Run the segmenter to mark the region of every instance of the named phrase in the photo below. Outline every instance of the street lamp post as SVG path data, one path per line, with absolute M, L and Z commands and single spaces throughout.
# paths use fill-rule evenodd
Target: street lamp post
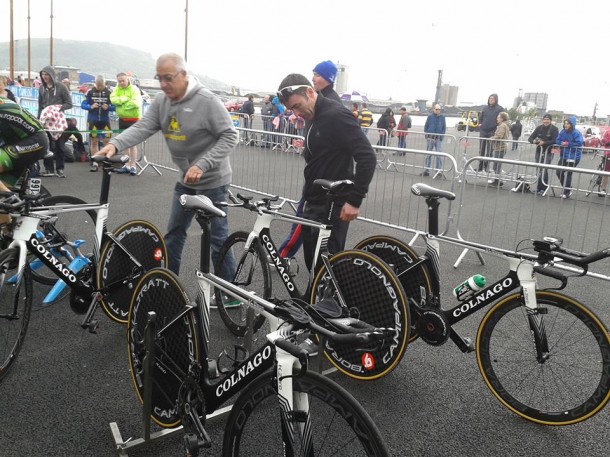
M 51 0 L 51 4 L 50 25 L 50 64 L 52 67 L 53 63 L 53 0 Z
M 14 80 L 14 52 L 13 19 L 13 0 L 10 0 L 10 31 L 9 54 L 9 73 L 11 81 Z
M 186 62 L 187 60 L 188 46 L 188 0 L 186 0 L 185 10 L 185 43 L 184 58 Z
M 27 81 L 29 81 L 29 85 L 31 86 L 32 85 L 31 74 L 31 49 L 30 28 L 30 0 L 28 0 L 28 17 L 27 15 L 28 25 L 27 58 L 27 68 L 28 72 L 27 77 Z

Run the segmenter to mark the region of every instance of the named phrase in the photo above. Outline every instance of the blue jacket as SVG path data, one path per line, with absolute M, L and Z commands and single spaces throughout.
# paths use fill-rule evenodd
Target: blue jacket
M 427 134 L 445 134 L 446 132 L 446 124 L 445 115 L 437 115 L 433 113 L 427 117 L 424 128 L 424 132 Z M 435 138 L 442 140 L 442 137 Z M 429 135 L 426 135 L 427 139 Z
M 571 128 L 567 130 L 565 128 L 560 131 L 556 139 L 556 144 L 562 147 L 561 148 L 560 159 L 565 160 L 574 160 L 579 161 L 582 154 L 582 147 L 584 144 L 584 140 L 581 132 L 576 129 L 576 116 L 570 116 L 567 120 L 571 124 Z M 565 142 L 569 143 L 565 147 L 561 144 Z

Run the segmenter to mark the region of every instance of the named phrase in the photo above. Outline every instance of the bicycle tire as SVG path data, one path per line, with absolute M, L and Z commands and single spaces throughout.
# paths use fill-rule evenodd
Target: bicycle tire
M 266 299 L 271 298 L 272 284 L 270 269 L 266 254 L 259 240 L 255 239 L 249 249 L 245 251 L 245 246 L 249 236 L 247 232 L 239 231 L 230 235 L 221 247 L 215 267 L 216 272 L 221 271 L 221 267 L 228 252 L 232 252 L 236 260 L 236 270 L 231 283 L 249 291 L 254 291 L 259 296 Z M 215 301 L 220 316 L 226 327 L 236 336 L 243 337 L 248 329 L 246 319 L 248 306 L 243 302 L 236 304 L 233 297 L 225 296 L 220 289 L 215 289 Z M 255 314 L 252 326 L 255 334 L 265 322 L 265 317 L 261 314 Z
M 143 404 L 144 390 L 144 359 L 146 352 L 144 337 L 148 313 L 154 311 L 156 315 L 156 326 L 157 332 L 173 321 L 190 303 L 187 295 L 175 274 L 165 268 L 155 268 L 146 272 L 135 287 L 129 310 L 127 328 L 128 354 L 131 378 L 139 399 Z M 200 361 L 199 330 L 191 314 L 187 313 L 166 329 L 162 335 L 156 334 L 155 341 L 155 358 L 150 379 L 153 383 L 151 403 L 151 419 L 162 427 L 176 427 L 182 422 L 175 408 L 179 391 L 193 361 Z
M 593 191 L 597 186 L 597 192 L 601 192 L 601 186 L 602 176 L 598 175 L 593 175 L 590 180 L 587 190 L 585 193 L 585 196 L 589 196 Z M 597 169 L 602 171 L 601 167 Z
M 360 250 L 345 250 L 333 255 L 329 260 L 332 272 L 336 279 L 343 298 L 349 309 L 349 315 L 376 327 L 397 329 L 391 343 L 379 348 L 363 351 L 359 348 L 344 344 L 326 342 L 324 349 L 325 356 L 339 371 L 352 378 L 362 380 L 373 380 L 384 376 L 393 370 L 401 360 L 407 347 L 410 330 L 410 321 L 407 298 L 400 282 L 389 265 L 371 253 Z M 311 304 L 331 296 L 337 300 L 337 293 L 332 284 L 327 268 L 323 264 L 312 283 Z
M 544 363 L 539 363 L 532 351 L 532 339 L 524 304 L 520 294 L 513 294 L 496 303 L 483 318 L 478 331 L 476 345 L 477 363 L 486 384 L 498 400 L 510 410 L 529 421 L 546 425 L 569 425 L 588 419 L 601 410 L 610 398 L 610 339 L 607 331 L 599 319 L 583 305 L 570 297 L 551 291 L 536 291 L 537 303 L 547 309 L 545 314 L 540 314 L 548 341 L 549 356 Z M 533 355 L 528 362 L 526 355 Z M 550 379 L 551 375 L 561 379 Z
M 415 341 L 419 336 L 417 332 L 417 313 L 412 311 L 426 304 L 426 297 L 431 297 L 433 293 L 431 275 L 425 263 L 409 269 L 419 258 L 418 254 L 409 246 L 398 239 L 390 236 L 374 235 L 361 241 L 353 248 L 367 251 L 377 256 L 391 266 L 398 277 L 409 301 L 411 329 L 409 343 Z
M 80 211 L 63 213 L 57 217 L 57 221 L 52 224 L 68 241 L 73 241 L 77 239 L 83 239 L 87 242 L 82 246 L 85 246 L 85 255 L 92 254 L 95 248 L 94 244 L 95 236 L 95 226 L 98 213 L 94 210 L 88 210 L 86 211 Z M 28 262 L 32 268 L 32 277 L 35 282 L 46 285 L 54 285 L 58 279 L 58 275 L 52 270 L 43 264 L 34 256 L 31 253 L 28 258 Z M 46 206 L 69 205 L 88 204 L 85 201 L 79 198 L 67 195 L 58 195 L 45 198 L 38 201 L 38 206 Z M 52 242 L 53 238 L 57 238 L 54 232 L 49 231 L 47 224 L 41 223 L 39 228 L 43 233 L 46 239 Z M 70 293 L 70 289 L 67 287 L 64 293 L 57 301 L 64 297 Z
M 19 249 L 11 248 L 0 252 L 0 339 L 1 343 L 0 350 L 0 381 L 6 376 L 15 362 L 24 342 L 30 319 L 32 304 L 32 280 L 29 267 L 25 266 L 21 279 L 15 283 L 10 283 L 5 280 L 16 274 L 18 270 Z
M 110 285 L 128 280 L 122 286 L 106 293 L 101 302 L 102 308 L 111 319 L 122 324 L 126 324 L 134 285 L 140 279 L 132 274 L 134 265 L 127 254 L 120 249 L 112 240 L 108 239 L 104 242 L 96 275 L 98 289 L 103 289 Z M 166 246 L 162 235 L 156 227 L 149 222 L 141 220 L 133 220 L 125 223 L 115 230 L 114 235 L 124 248 L 141 263 L 145 271 L 155 268 L 165 266 L 168 256 Z
M 332 381 L 314 372 L 309 371 L 304 376 L 293 376 L 293 389 L 299 397 L 303 396 L 308 403 L 311 420 L 306 425 L 300 424 L 293 426 L 295 432 L 294 455 L 319 455 L 356 457 L 363 456 L 386 456 L 390 455 L 379 429 L 361 405 L 344 389 Z M 285 417 L 285 412 L 278 398 L 275 376 L 271 373 L 265 373 L 250 383 L 236 401 L 227 420 L 223 442 L 223 457 L 230 457 L 260 455 L 253 451 L 264 446 L 264 455 L 269 457 L 286 455 L 282 440 L 282 427 L 280 417 Z M 313 452 L 307 454 L 307 448 L 303 444 L 303 433 L 297 433 L 304 429 L 304 433 L 313 443 Z

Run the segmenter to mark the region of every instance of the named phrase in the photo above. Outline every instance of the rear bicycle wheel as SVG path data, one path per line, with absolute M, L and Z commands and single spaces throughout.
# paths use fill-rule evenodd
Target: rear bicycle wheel
M 156 315 L 156 334 L 154 340 L 155 357 L 150 379 L 153 384 L 152 393 L 151 418 L 162 427 L 177 427 L 181 421 L 176 405 L 180 389 L 192 364 L 200 359 L 198 328 L 191 313 L 184 314 L 180 319 L 176 319 L 190 304 L 188 297 L 179 282 L 177 276 L 170 271 L 162 268 L 155 268 L 145 273 L 135 288 L 129 310 L 127 326 L 128 354 L 131 377 L 139 400 L 143 403 L 145 374 L 145 332 L 149 313 L 154 311 Z
M 600 192 L 601 190 L 601 186 L 602 176 L 600 175 L 593 175 L 590 180 L 587 190 L 585 193 L 585 196 L 589 196 L 593 191 Z
M 56 255 L 61 258 L 62 248 L 73 254 L 72 250 L 61 238 L 71 242 L 78 240 L 84 240 L 82 251 L 85 256 L 92 255 L 95 249 L 95 226 L 98 213 L 94 210 L 59 213 L 55 222 L 43 221 L 39 224 L 39 229 L 43 236 L 45 245 Z M 44 285 L 54 285 L 58 279 L 58 275 L 30 253 L 28 260 L 32 273 L 33 280 Z M 68 195 L 60 195 L 56 196 L 50 196 L 37 201 L 37 206 L 79 205 L 87 204 L 84 200 Z M 69 293 L 71 289 L 67 288 L 58 300 L 64 297 Z
M 32 280 L 29 267 L 26 265 L 20 277 L 17 273 L 19 250 L 12 248 L 0 252 L 0 381 L 5 377 L 16 360 L 24 341 L 29 323 L 32 305 Z M 16 275 L 18 279 L 14 282 L 7 280 Z
M 274 377 L 271 373 L 263 374 L 247 386 L 233 406 L 226 424 L 223 443 L 223 457 L 262 455 L 269 457 L 287 455 L 283 440 L 283 426 L 294 431 L 294 453 L 289 455 L 342 456 L 358 457 L 363 456 L 390 456 L 382 436 L 372 419 L 352 395 L 332 381 L 316 373 L 309 371 L 303 376 L 293 376 L 293 392 L 295 403 L 295 411 L 288 415 L 278 399 L 277 387 Z M 282 424 L 284 418 L 288 425 Z
M 346 250 L 333 255 L 329 260 L 332 273 L 335 277 L 342 296 L 347 305 L 350 317 L 354 317 L 375 327 L 395 329 L 390 342 L 382 347 L 363 352 L 358 348 L 351 345 L 326 342 L 324 349 L 326 357 L 338 370 L 352 378 L 363 380 L 373 380 L 384 376 L 393 370 L 401 360 L 407 347 L 410 329 L 410 323 L 407 298 L 399 281 L 390 266 L 373 254 L 359 250 Z M 312 284 L 311 304 L 326 298 L 334 298 L 339 304 L 338 293 L 324 264 L 317 274 Z
M 231 252 L 235 259 L 236 269 L 231 283 L 246 290 L 256 292 L 257 296 L 267 299 L 271 297 L 272 287 L 270 270 L 266 253 L 257 238 L 247 250 L 246 245 L 249 234 L 240 230 L 230 235 L 225 242 L 220 250 L 215 268 L 216 273 L 222 270 L 220 266 L 224 265 L 226 256 Z M 243 337 L 248 329 L 246 320 L 248 307 L 246 303 L 237 300 L 230 296 L 225 295 L 221 290 L 215 289 L 215 301 L 221 318 L 229 330 L 238 337 Z M 264 316 L 260 314 L 254 314 L 253 329 L 254 334 L 261 327 L 265 320 Z
M 419 256 L 412 248 L 398 239 L 388 236 L 377 235 L 365 239 L 359 242 L 354 248 L 369 252 L 379 257 L 391 267 L 399 279 L 408 299 L 411 325 L 409 343 L 418 338 L 417 327 L 417 314 L 412 311 L 428 304 L 427 299 L 433 295 L 431 276 L 427 267 L 423 262 L 414 267 L 415 263 L 419 261 Z
M 533 346 L 527 311 L 520 294 L 513 294 L 496 303 L 484 317 L 479 328 L 476 345 L 477 362 L 486 384 L 503 405 L 526 420 L 545 425 L 569 425 L 585 420 L 600 411 L 610 398 L 610 339 L 607 331 L 599 319 L 583 305 L 570 297 L 549 291 L 536 291 L 536 297 L 539 307 L 545 310 L 545 314 L 538 314 L 540 327 L 546 336 L 549 350 L 542 361 L 538 361 Z
M 134 274 L 135 265 L 128 254 L 123 251 L 116 243 L 109 239 L 103 245 L 97 270 L 97 285 L 98 289 L 108 288 L 105 292 L 102 302 L 102 308 L 109 317 L 119 323 L 126 324 L 133 291 L 134 283 L 138 281 L 141 274 Z M 145 272 L 154 268 L 166 266 L 167 258 L 167 250 L 163 237 L 157 228 L 149 222 L 141 220 L 134 220 L 126 223 L 115 230 L 114 235 L 119 242 L 142 266 Z

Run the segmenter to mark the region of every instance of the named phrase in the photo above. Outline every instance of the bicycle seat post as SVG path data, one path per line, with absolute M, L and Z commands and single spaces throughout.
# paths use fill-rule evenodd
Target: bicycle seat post
M 195 218 L 202 229 L 200 247 L 200 271 L 206 273 L 210 273 L 211 238 L 211 216 L 208 215 L 202 212 L 197 212 Z
M 428 209 L 428 232 L 432 235 L 437 236 L 439 233 L 439 226 L 438 209 L 440 205 L 438 197 L 429 197 L 425 199 Z

